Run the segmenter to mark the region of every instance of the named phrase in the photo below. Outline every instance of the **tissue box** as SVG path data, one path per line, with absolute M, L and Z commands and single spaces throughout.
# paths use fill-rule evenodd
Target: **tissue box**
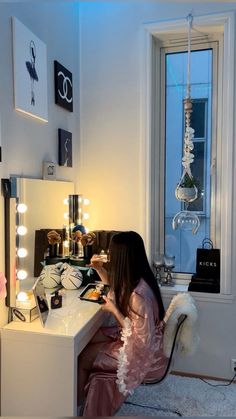
M 37 308 L 36 306 L 32 308 L 22 308 L 16 307 L 12 309 L 13 319 L 11 320 L 15 321 L 30 322 L 39 317 Z

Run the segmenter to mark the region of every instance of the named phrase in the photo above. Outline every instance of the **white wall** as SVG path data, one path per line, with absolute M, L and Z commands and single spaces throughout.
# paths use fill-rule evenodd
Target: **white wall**
M 61 3 L 57 4 L 48 2 L 29 2 L 0 3 L 0 105 L 1 137 L 3 161 L 0 165 L 0 178 L 7 178 L 13 174 L 29 177 L 42 178 L 42 164 L 43 160 L 58 162 L 58 150 L 57 129 L 62 128 L 72 132 L 73 136 L 73 168 L 57 168 L 57 179 L 75 181 L 78 177 L 79 141 L 79 59 L 78 48 L 79 38 L 78 15 L 78 5 L 74 3 Z M 23 115 L 14 110 L 13 88 L 12 44 L 11 23 L 11 16 L 15 16 L 39 38 L 46 44 L 47 48 L 48 106 L 49 104 L 48 123 L 39 122 L 35 119 Z M 58 61 L 73 73 L 74 105 L 74 112 L 71 113 L 54 104 L 54 59 Z M 4 260 L 5 256 L 4 241 L 4 199 L 0 195 L 0 271 L 4 273 Z M 0 327 L 7 323 L 7 311 L 4 300 L 0 300 Z
M 144 163 L 141 154 L 141 136 L 142 130 L 140 112 L 141 96 L 142 24 L 162 19 L 183 18 L 191 11 L 195 14 L 201 14 L 236 9 L 234 4 L 211 3 L 211 4 L 191 3 L 191 10 L 187 3 L 172 5 L 164 3 L 134 1 L 129 3 L 111 2 L 82 2 L 80 6 L 81 65 L 78 72 L 79 59 L 78 54 L 79 47 L 78 6 L 75 2 L 20 2 L 0 4 L 0 113 L 2 128 L 3 161 L 0 165 L 0 178 L 7 177 L 11 174 L 37 177 L 41 177 L 43 160 L 57 161 L 57 127 L 67 129 L 73 133 L 73 168 L 59 168 L 58 179 L 77 181 L 77 191 L 84 193 L 91 199 L 91 228 L 135 229 L 143 234 L 144 210 L 140 173 Z M 47 44 L 48 60 L 48 87 L 49 121 L 47 125 L 15 112 L 13 104 L 12 50 L 10 16 L 15 16 Z M 230 358 L 236 358 L 236 329 L 234 323 L 236 304 L 232 304 L 198 301 L 200 321 L 201 347 L 196 357 L 177 364 L 179 370 L 230 378 Z M 55 58 L 73 72 L 74 90 L 74 110 L 73 115 L 54 104 L 54 91 L 53 62 Z M 1 243 L 4 243 L 3 198 L 0 197 L 0 229 Z M 0 303 L 0 326 L 7 322 L 7 312 L 2 301 Z M 0 271 L 4 271 L 4 245 L 0 249 Z M 80 148 L 79 125 L 81 123 L 81 135 L 82 143 Z M 82 107 L 78 119 L 80 102 Z M 233 289 L 235 295 L 236 289 L 234 282 Z
M 144 209 L 144 198 L 140 173 L 144 163 L 141 153 L 142 128 L 141 123 L 141 98 L 142 94 L 141 73 L 143 56 L 142 33 L 142 25 L 160 20 L 184 18 L 191 12 L 195 15 L 235 10 L 236 5 L 227 3 L 191 3 L 191 7 L 187 2 L 176 4 L 132 1 L 134 2 L 82 2 L 80 6 L 81 100 L 80 118 L 81 122 L 81 181 L 84 189 L 91 200 L 91 228 L 135 229 L 143 235 Z M 201 346 L 195 357 L 184 360 L 178 359 L 176 369 L 188 372 L 228 378 L 232 376 L 229 359 L 236 357 L 235 301 L 229 303 L 221 302 L 208 302 L 198 299 Z M 233 290 L 235 295 L 236 287 L 234 281 Z M 166 297 L 165 304 L 170 301 Z M 236 242 L 234 237 L 233 249 Z
M 0 54 L 1 58 L 0 71 L 0 113 L 3 161 L 0 165 L 0 178 L 6 178 L 14 174 L 26 177 L 33 177 L 42 178 L 42 164 L 43 160 L 58 162 L 58 144 L 57 131 L 59 127 L 72 132 L 73 138 L 73 168 L 57 167 L 57 179 L 76 181 L 78 169 L 79 149 L 79 56 L 78 52 L 79 32 L 78 5 L 73 3 L 60 3 L 56 6 L 47 2 L 40 2 L 36 5 L 31 2 L 1 3 L 0 8 L 0 26 L 1 30 L 0 43 Z M 47 48 L 48 107 L 48 123 L 43 123 L 31 117 L 25 116 L 14 109 L 12 49 L 11 16 L 16 17 L 46 44 Z M 58 61 L 73 73 L 74 105 L 74 112 L 70 113 L 54 103 L 54 60 Z M 0 204 L 0 225 L 1 243 L 4 243 L 3 200 L 1 195 Z M 4 271 L 4 246 L 0 246 L 0 271 Z M 1 311 L 0 324 L 5 321 Z

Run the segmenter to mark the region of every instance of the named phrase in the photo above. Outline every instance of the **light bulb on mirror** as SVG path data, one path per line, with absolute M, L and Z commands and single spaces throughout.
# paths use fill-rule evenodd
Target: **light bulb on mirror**
M 17 227 L 17 232 L 20 236 L 24 236 L 27 232 L 27 228 L 25 226 L 21 225 Z
M 89 214 L 85 212 L 83 215 L 84 220 L 88 220 L 89 218 Z
M 69 205 L 69 199 L 67 198 L 66 197 L 63 201 L 63 202 L 65 205 Z
M 22 203 L 21 203 L 17 205 L 17 212 L 20 213 L 24 213 L 26 212 L 28 208 L 26 204 Z
M 28 275 L 26 271 L 22 269 L 18 271 L 17 272 L 17 278 L 20 280 L 22 280 L 26 279 Z
M 86 206 L 90 204 L 90 200 L 86 198 L 84 198 L 84 205 L 86 205 Z
M 26 292 L 22 291 L 18 293 L 17 296 L 17 300 L 23 302 L 29 300 L 29 296 Z
M 69 219 L 69 213 L 64 213 L 64 219 Z
M 17 251 L 17 256 L 21 258 L 22 258 L 26 257 L 28 253 L 27 249 L 23 248 L 19 248 Z

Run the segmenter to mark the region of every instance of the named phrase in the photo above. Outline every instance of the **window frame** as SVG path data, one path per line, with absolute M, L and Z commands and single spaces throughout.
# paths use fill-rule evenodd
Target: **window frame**
M 161 118 L 162 123 L 161 128 L 161 140 L 162 142 L 159 146 L 160 154 L 154 152 L 153 155 L 165 162 L 166 123 L 166 106 L 165 102 L 166 92 L 166 54 L 182 52 L 186 52 L 188 47 L 187 40 L 180 43 L 176 46 L 173 39 L 171 47 L 167 46 L 169 41 L 162 40 L 160 54 L 161 63 L 160 86 L 157 86 L 157 93 L 158 95 L 158 90 L 161 91 L 161 113 L 162 111 Z M 195 41 L 191 49 L 193 51 L 198 51 L 210 49 L 212 50 L 212 86 L 214 86 L 213 93 L 211 99 L 211 106 L 212 110 L 216 108 L 218 88 L 217 87 L 217 81 L 218 73 L 217 68 L 219 40 L 207 40 L 203 42 Z M 160 215 L 158 221 L 161 227 L 160 232 L 160 236 L 154 238 L 154 246 L 158 251 L 160 253 L 164 253 L 165 245 L 165 191 L 164 189 L 162 196 L 156 194 L 156 201 L 151 204 L 156 208 L 161 208 Z M 210 221 L 210 236 L 215 246 L 220 241 L 216 234 L 214 202 L 217 193 L 216 188 L 216 173 L 217 169 L 217 165 L 214 170 L 211 171 L 211 186 Z M 212 111 L 211 126 L 211 162 L 215 159 L 216 153 L 216 142 L 220 140 L 216 138 L 216 117 L 214 117 Z M 173 275 L 176 281 L 181 280 L 190 280 L 192 276 L 192 273 L 182 272 L 174 272 Z M 163 171 L 156 174 L 155 178 L 160 176 L 159 183 L 164 183 L 165 171 L 164 164 L 162 168 Z M 201 223 L 201 218 L 205 216 L 206 210 L 205 206 L 206 202 L 204 199 L 203 203 L 205 211 L 194 211 L 199 217 Z M 205 147 L 206 153 L 206 139 L 207 133 L 205 132 L 205 137 L 199 140 L 205 140 Z M 157 220 L 154 216 L 154 230 L 156 230 L 156 224 Z M 156 141 L 154 141 L 153 148 L 154 150 L 156 146 Z M 180 205 L 180 210 L 184 210 L 183 205 Z M 151 164 L 155 166 L 155 162 L 154 158 Z M 205 123 L 205 131 L 207 130 L 207 123 Z M 184 117 L 183 119 L 183 132 L 184 130 Z M 200 100 L 200 99 L 194 99 L 196 102 Z M 178 183 L 179 179 L 176 179 L 176 184 Z M 206 118 L 207 111 L 206 109 L 205 120 Z M 160 249 L 157 248 L 160 243 Z
M 217 113 L 217 134 L 220 138 L 224 138 L 224 145 L 217 149 L 217 153 L 221 161 L 221 169 L 222 181 L 217 186 L 223 193 L 216 196 L 216 212 L 220 213 L 220 223 L 215 226 L 221 233 L 219 246 L 221 250 L 221 295 L 222 301 L 231 298 L 232 288 L 232 277 L 234 262 L 233 257 L 233 249 L 236 242 L 232 227 L 233 217 L 233 189 L 232 180 L 234 173 L 233 159 L 234 125 L 234 75 L 235 41 L 234 37 L 235 23 L 235 12 L 227 12 L 194 17 L 194 26 L 202 33 L 211 35 L 215 33 L 221 38 L 219 51 L 218 100 L 218 108 L 212 111 Z M 186 33 L 186 19 L 178 19 L 158 22 L 143 26 L 143 49 L 141 99 L 141 117 L 140 158 L 141 170 L 140 177 L 142 181 L 140 185 L 143 204 L 140 209 L 141 230 L 144 238 L 150 263 L 155 259 L 154 235 L 159 234 L 159 227 L 157 222 L 157 231 L 153 231 L 153 219 L 158 216 L 153 213 L 153 207 L 152 203 L 155 195 L 161 193 L 161 184 L 153 186 L 152 181 L 156 171 L 160 169 L 159 164 L 155 169 L 151 163 L 153 150 L 152 148 L 153 140 L 157 135 L 160 140 L 160 129 L 153 126 L 153 115 L 159 115 L 159 120 L 161 124 L 160 113 L 161 109 L 160 100 L 153 101 L 153 89 L 159 83 L 159 70 L 154 78 L 155 71 L 160 69 L 155 64 L 160 62 L 160 44 L 163 36 L 168 34 L 173 37 L 180 33 Z M 215 296 L 207 295 L 206 299 L 210 299 Z M 221 188 L 226 184 L 228 188 Z

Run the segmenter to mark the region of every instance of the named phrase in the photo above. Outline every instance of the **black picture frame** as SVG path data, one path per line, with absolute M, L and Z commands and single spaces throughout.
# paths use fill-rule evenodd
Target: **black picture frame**
M 54 69 L 55 91 L 55 103 L 58 105 L 71 112 L 73 112 L 73 86 L 72 73 L 57 61 L 55 59 L 54 64 Z
M 72 167 L 72 133 L 63 129 L 59 128 L 58 131 L 58 148 L 59 152 L 58 159 L 59 166 Z

